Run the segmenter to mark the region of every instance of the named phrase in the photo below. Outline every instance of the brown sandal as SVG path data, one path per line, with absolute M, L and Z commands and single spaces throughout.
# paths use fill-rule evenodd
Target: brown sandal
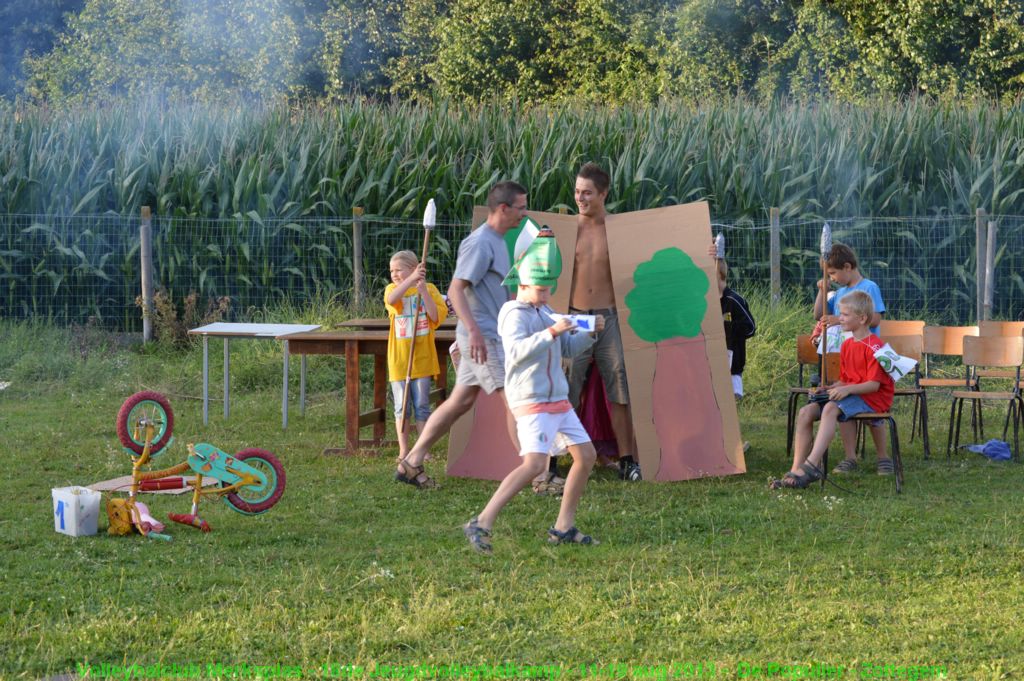
M 419 489 L 434 489 L 440 487 L 437 483 L 425 473 L 423 466 L 414 466 L 403 460 L 398 462 L 399 469 L 395 474 L 395 480 L 404 483 L 409 484 Z

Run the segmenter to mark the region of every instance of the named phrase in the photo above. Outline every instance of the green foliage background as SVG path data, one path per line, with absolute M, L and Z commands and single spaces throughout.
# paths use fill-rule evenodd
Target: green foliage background
M 172 0 L 50 0 L 35 14 L 8 8 L 0 35 L 6 34 L 10 67 L 0 77 L 6 93 L 55 102 L 122 93 L 154 93 L 219 98 L 226 95 L 299 96 L 445 97 L 478 101 L 622 103 L 677 98 L 693 101 L 735 96 L 858 99 L 879 95 L 984 96 L 1012 101 L 1024 83 L 1024 7 L 1015 0 L 653 0 L 569 0 L 559 3 L 522 0 L 229 0 L 216 3 Z

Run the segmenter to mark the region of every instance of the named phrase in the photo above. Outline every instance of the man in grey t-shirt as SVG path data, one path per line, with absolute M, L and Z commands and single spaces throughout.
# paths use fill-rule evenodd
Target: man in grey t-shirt
M 502 344 L 497 331 L 497 319 L 500 308 L 509 298 L 507 290 L 501 283 L 511 267 L 504 235 L 520 223 L 527 211 L 527 197 L 525 188 L 515 182 L 507 181 L 495 185 L 487 195 L 488 216 L 486 222 L 475 230 L 460 244 L 455 271 L 447 294 L 458 316 L 456 336 L 461 359 L 458 366 L 455 385 L 450 396 L 431 414 L 418 440 L 398 466 L 395 479 L 419 487 L 432 487 L 436 484 L 423 470 L 422 463 L 431 446 L 450 429 L 456 420 L 471 409 L 481 388 L 488 394 L 496 392 L 503 395 L 504 377 L 504 358 Z M 510 435 L 515 443 L 515 421 L 509 411 L 507 419 Z

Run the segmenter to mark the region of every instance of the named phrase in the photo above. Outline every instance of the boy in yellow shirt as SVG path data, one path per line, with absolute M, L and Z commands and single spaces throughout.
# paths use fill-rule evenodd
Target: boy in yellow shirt
M 425 267 L 412 251 L 404 250 L 395 254 L 390 261 L 391 284 L 386 287 L 384 294 L 385 305 L 390 319 L 390 327 L 387 352 L 389 379 L 395 404 L 396 435 L 399 446 L 399 461 L 408 455 L 408 440 L 403 426 L 410 413 L 401 413 L 408 370 L 410 395 L 408 401 L 420 433 L 430 413 L 430 394 L 433 377 L 441 373 L 434 338 L 436 329 L 447 316 L 447 307 L 443 297 L 434 285 L 426 282 Z M 412 354 L 412 364 L 409 372 L 410 351 Z

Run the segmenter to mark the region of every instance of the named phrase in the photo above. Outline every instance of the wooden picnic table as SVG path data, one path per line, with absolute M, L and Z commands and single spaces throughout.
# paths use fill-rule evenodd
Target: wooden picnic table
M 365 448 L 377 449 L 384 440 L 386 421 L 386 408 L 388 381 L 386 354 L 389 333 L 387 329 L 354 329 L 348 330 L 304 332 L 282 335 L 277 339 L 284 341 L 286 362 L 289 354 L 308 355 L 339 355 L 345 358 L 345 388 L 346 446 L 341 453 L 354 454 Z M 442 367 L 437 385 L 431 394 L 432 400 L 443 401 L 447 394 L 448 347 L 456 340 L 453 330 L 438 330 L 435 334 L 435 347 Z M 364 356 L 372 356 L 374 363 L 373 386 L 373 409 L 361 413 L 359 369 L 359 359 Z M 373 436 L 369 439 L 360 439 L 361 428 L 373 426 Z
M 387 330 L 391 327 L 389 318 L 355 318 L 337 324 L 337 326 L 349 329 L 377 330 L 382 329 Z M 453 316 L 447 316 L 439 326 L 437 330 L 454 330 L 458 320 Z

